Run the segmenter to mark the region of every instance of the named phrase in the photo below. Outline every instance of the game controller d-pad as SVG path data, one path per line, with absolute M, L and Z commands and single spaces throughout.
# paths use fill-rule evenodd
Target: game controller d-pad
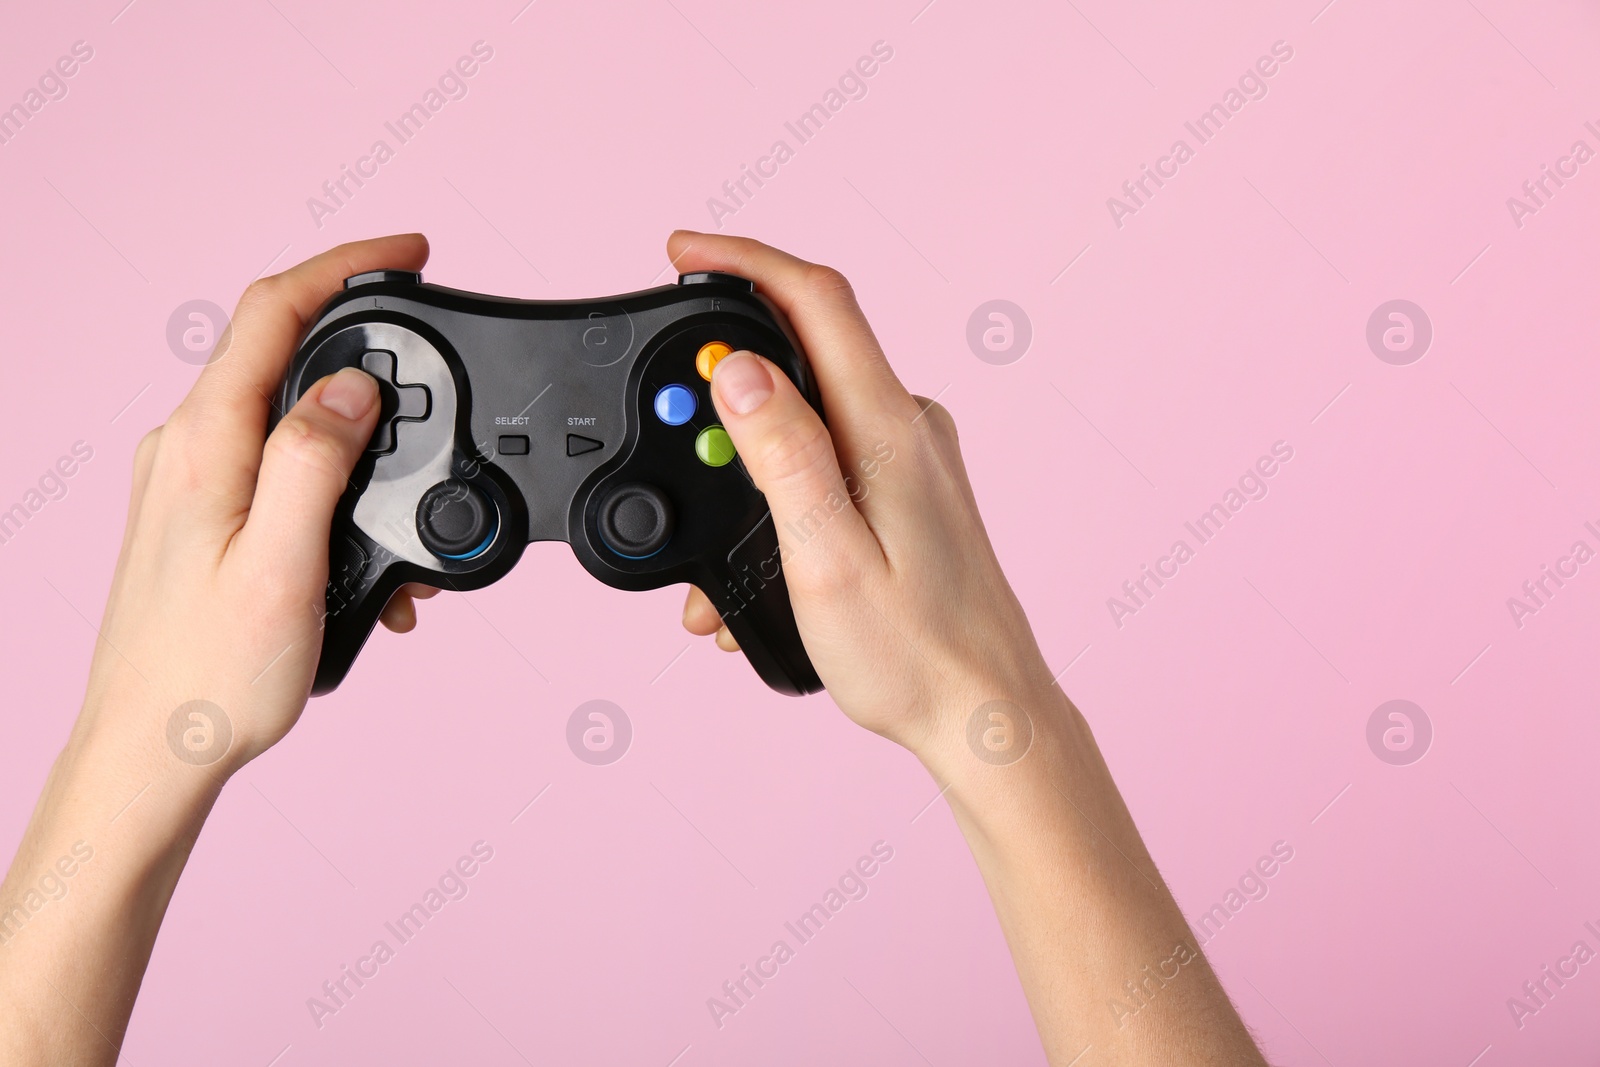
M 396 358 L 394 352 L 375 350 L 362 354 L 360 367 L 374 378 L 378 384 L 380 400 L 380 413 L 378 423 L 368 447 L 369 451 L 380 454 L 386 454 L 394 449 L 395 424 L 401 421 L 421 421 L 427 417 L 431 398 L 426 385 L 401 383 L 396 378 Z
M 334 518 L 323 647 L 313 691 L 328 692 L 343 679 L 390 597 L 405 581 L 461 590 L 480 588 L 507 575 L 531 540 L 565 540 L 584 567 L 609 586 L 640 590 L 689 581 L 704 590 L 763 681 L 783 693 L 808 693 L 822 687 L 801 643 L 791 608 L 770 512 L 717 418 L 708 383 L 716 362 L 740 348 L 759 351 L 785 372 L 820 414 L 820 403 L 808 364 L 783 316 L 744 279 L 710 272 L 682 276 L 678 284 L 600 300 L 549 302 L 487 297 L 425 284 L 411 272 L 377 271 L 353 277 L 312 319 L 280 391 L 276 407 L 286 412 L 313 382 L 344 367 L 359 366 L 378 379 L 381 405 L 378 427 Z

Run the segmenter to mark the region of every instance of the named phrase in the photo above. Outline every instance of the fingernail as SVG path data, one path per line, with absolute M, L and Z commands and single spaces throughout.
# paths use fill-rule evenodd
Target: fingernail
M 764 362 L 749 351 L 739 351 L 728 355 L 715 365 L 712 384 L 723 404 L 737 414 L 744 415 L 751 413 L 773 395 L 774 390 L 772 377 Z
M 359 369 L 347 367 L 339 371 L 327 382 L 319 396 L 319 404 L 349 420 L 358 421 L 365 417 L 378 400 L 378 392 L 375 380 Z

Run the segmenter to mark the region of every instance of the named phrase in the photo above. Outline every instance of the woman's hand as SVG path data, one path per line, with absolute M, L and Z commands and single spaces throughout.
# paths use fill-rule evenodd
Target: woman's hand
M 750 279 L 787 314 L 809 356 L 824 399 L 826 426 L 783 373 L 759 355 L 735 352 L 715 366 L 711 391 L 720 417 L 753 480 L 767 497 L 778 533 L 785 576 L 802 639 L 830 695 L 851 719 L 921 753 L 935 736 L 965 729 L 965 717 L 992 699 L 1032 705 L 1053 683 L 1026 619 L 993 553 L 962 461 L 954 421 L 941 405 L 911 395 L 893 373 L 844 276 L 749 239 L 677 231 L 669 238 L 668 253 L 680 271 L 725 271 Z M 683 622 L 694 634 L 715 634 L 723 649 L 737 648 L 707 597 L 692 589 Z
M 936 777 L 985 879 L 1052 1065 L 1075 1065 L 1091 1050 L 1094 1064 L 1264 1064 L 1148 854 L 1083 719 L 1054 682 L 988 540 L 961 458 L 953 420 L 940 405 L 911 396 L 893 374 L 846 281 L 837 273 L 746 239 L 678 231 L 669 240 L 669 254 L 682 271 L 722 270 L 752 279 L 787 315 L 812 361 L 828 419 L 825 426 L 783 373 L 753 353 L 732 354 L 715 366 L 711 386 L 717 413 L 774 514 L 785 576 L 802 639 L 829 693 L 851 718 L 912 750 Z M 685 608 L 684 626 L 735 648 L 708 598 L 695 589 Z
M 88 699 L 79 732 L 139 720 L 147 737 L 165 739 L 168 719 L 181 705 L 204 700 L 226 719 L 202 725 L 190 738 L 228 744 L 228 751 L 195 755 L 227 774 L 282 738 L 302 713 L 319 656 L 331 517 L 379 417 L 376 382 L 360 370 L 347 369 L 314 384 L 270 434 L 266 432 L 272 401 L 305 322 L 349 275 L 380 268 L 419 270 L 429 254 L 426 239 L 413 233 L 341 246 L 247 288 L 215 356 L 167 423 L 149 434 L 136 451 L 130 509 L 121 553 L 91 671 Z M 391 602 L 384 619 L 393 629 L 409 629 L 415 618 L 409 594 L 431 595 L 415 587 Z
M 320 648 L 331 517 L 379 417 L 376 383 L 360 370 L 344 370 L 313 385 L 268 437 L 266 430 L 273 398 L 306 321 L 347 276 L 381 268 L 420 269 L 429 249 L 420 234 L 347 244 L 249 287 L 218 350 L 183 403 L 137 450 L 128 520 L 81 713 L 48 781 L 0 891 L 0 1003 L 7 1005 L 0 1031 L 0 1063 L 114 1063 L 162 917 L 202 825 L 228 776 L 285 735 L 306 704 Z M 72 893 L 46 907 L 17 907 L 45 872 L 76 870 Z M 415 621 L 410 589 L 392 600 L 383 618 L 393 629 L 407 630 Z

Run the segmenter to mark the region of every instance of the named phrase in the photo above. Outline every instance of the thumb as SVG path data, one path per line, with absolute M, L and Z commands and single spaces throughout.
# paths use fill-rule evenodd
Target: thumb
M 757 488 L 767 497 L 787 565 L 798 547 L 825 531 L 830 542 L 847 544 L 872 535 L 856 510 L 844 480 L 830 434 L 819 416 L 780 368 L 752 353 L 740 350 L 716 363 L 711 382 L 712 398 L 728 434 Z
M 367 373 L 348 367 L 313 384 L 267 438 L 249 517 L 239 536 L 246 551 L 257 555 L 284 577 L 304 576 L 319 588 L 325 580 L 331 521 L 337 502 L 349 486 L 349 477 L 372 437 L 380 408 L 377 384 Z

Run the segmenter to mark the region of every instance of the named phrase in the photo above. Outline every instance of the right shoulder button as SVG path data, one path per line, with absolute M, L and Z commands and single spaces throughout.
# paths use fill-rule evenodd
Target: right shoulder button
M 694 272 L 680 275 L 677 284 L 684 285 L 715 283 L 737 286 L 754 293 L 754 282 L 735 275 L 722 272 Z

